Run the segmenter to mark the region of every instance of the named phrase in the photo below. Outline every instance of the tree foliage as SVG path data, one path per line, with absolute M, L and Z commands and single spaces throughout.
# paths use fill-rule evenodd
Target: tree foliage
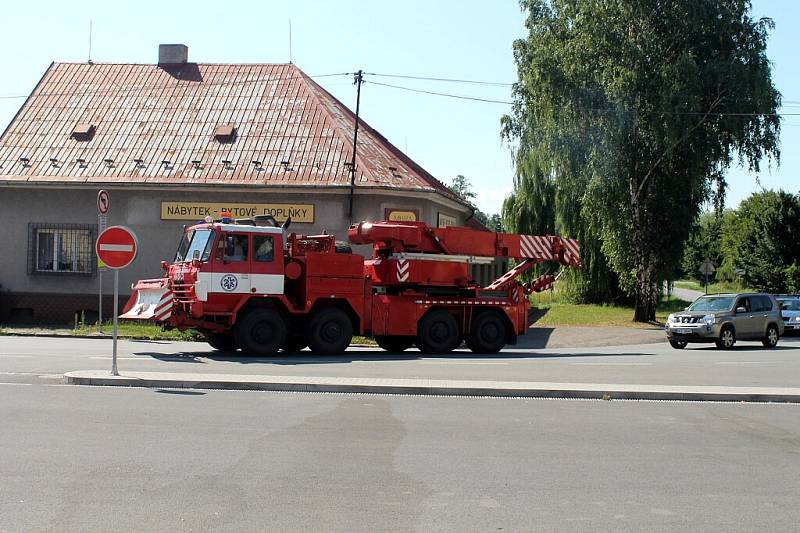
M 515 86 L 512 113 L 502 119 L 504 137 L 515 144 L 515 192 L 504 204 L 504 219 L 515 228 L 554 229 L 581 237 L 585 256 L 596 262 L 591 269 L 609 284 L 617 283 L 636 300 L 635 320 L 654 320 L 658 284 L 678 267 L 691 224 L 705 201 L 714 199 L 721 210 L 725 189 L 724 173 L 735 159 L 757 172 L 764 157 L 779 159 L 778 139 L 780 95 L 773 86 L 766 51 L 767 32 L 773 27 L 770 19 L 752 20 L 749 0 L 521 0 L 529 36 L 513 44 L 519 79 Z M 605 263 L 616 273 L 616 280 L 602 271 Z
M 779 293 L 794 290 L 797 275 L 796 268 L 800 261 L 800 197 L 781 191 L 766 191 L 752 195 L 741 203 L 737 210 L 726 220 L 722 230 L 722 245 L 725 255 L 725 262 L 744 270 L 744 280 L 751 286 L 768 292 Z

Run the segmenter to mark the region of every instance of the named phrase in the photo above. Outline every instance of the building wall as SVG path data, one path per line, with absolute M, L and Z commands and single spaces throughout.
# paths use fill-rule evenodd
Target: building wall
M 3 230 L 3 251 L 0 255 L 0 322 L 29 321 L 32 308 L 34 321 L 57 323 L 72 322 L 75 310 L 97 310 L 98 288 L 98 274 L 80 275 L 65 273 L 29 274 L 29 223 L 64 224 L 87 224 L 94 228 L 93 237 L 97 235 L 96 188 L 69 189 L 1 187 L 0 192 L 0 226 Z M 108 188 L 111 198 L 111 209 L 108 216 L 108 225 L 126 225 L 135 231 L 140 243 L 139 255 L 131 266 L 120 271 L 120 295 L 129 295 L 132 283 L 139 279 L 153 278 L 161 276 L 160 261 L 172 259 L 184 225 L 194 221 L 161 220 L 161 201 L 315 204 L 314 223 L 292 223 L 291 231 L 313 234 L 326 231 L 346 241 L 349 200 L 348 192 L 323 190 L 306 193 L 249 192 L 172 190 L 142 190 Z M 464 222 L 466 209 L 433 193 L 421 198 L 389 191 L 358 191 L 354 200 L 354 220 L 382 220 L 387 209 L 408 209 L 417 211 L 421 220 L 435 227 L 440 213 L 456 217 L 459 224 Z M 102 276 L 104 294 L 111 295 L 113 291 L 113 271 L 105 270 Z M 358 247 L 355 251 L 366 255 L 370 253 L 370 247 Z

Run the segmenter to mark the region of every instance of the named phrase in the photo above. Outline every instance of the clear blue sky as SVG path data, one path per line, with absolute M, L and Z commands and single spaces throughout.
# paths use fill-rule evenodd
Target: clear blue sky
M 15 2 L 5 4 L 0 61 L 0 96 L 28 95 L 51 61 L 85 61 L 88 56 L 88 25 L 93 19 L 93 61 L 156 63 L 158 43 L 182 43 L 189 46 L 190 62 L 287 62 L 289 58 L 288 19 L 292 19 L 293 62 L 310 75 L 355 71 L 513 83 L 516 74 L 511 47 L 513 40 L 524 35 L 523 16 L 515 0 L 408 0 L 400 2 L 342 0 L 325 2 L 305 0 L 234 2 L 190 2 L 141 0 L 137 2 L 79 1 Z M 499 119 L 509 106 L 419 94 L 368 83 L 373 81 L 427 90 L 508 101 L 510 88 L 384 78 L 366 75 L 361 104 L 362 117 L 439 179 L 448 182 L 458 173 L 472 180 L 481 210 L 495 213 L 512 187 L 513 168 L 508 147 L 499 138 Z M 782 111 L 800 113 L 800 62 L 797 58 L 796 33 L 800 25 L 800 6 L 789 0 L 753 0 L 754 16 L 769 16 L 777 23 L 768 46 L 776 84 L 787 102 Z M 785 117 L 782 130 L 782 162 L 779 168 L 761 172 L 760 183 L 764 188 L 782 188 L 796 193 L 800 188 L 800 117 Z M 758 188 L 755 178 L 740 170 L 730 171 L 728 205 L 734 206 Z M 355 90 L 350 76 L 318 78 L 318 81 L 346 104 L 355 108 Z M 0 99 L 0 128 L 4 128 L 25 99 Z

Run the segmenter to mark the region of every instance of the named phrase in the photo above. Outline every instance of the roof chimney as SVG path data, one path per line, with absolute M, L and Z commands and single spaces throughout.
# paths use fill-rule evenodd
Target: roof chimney
M 165 65 L 184 64 L 188 62 L 188 46 L 181 44 L 159 44 L 159 58 L 158 65 Z

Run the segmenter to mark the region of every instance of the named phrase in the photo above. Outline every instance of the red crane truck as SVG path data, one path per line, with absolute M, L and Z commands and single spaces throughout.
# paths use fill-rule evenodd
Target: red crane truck
M 475 353 L 496 353 L 528 330 L 528 293 L 551 287 L 557 277 L 546 274 L 524 285 L 516 278 L 537 263 L 551 261 L 570 267 L 581 267 L 578 241 L 554 236 L 532 236 L 490 232 L 461 227 L 432 228 L 421 222 L 364 222 L 350 226 L 348 233 L 350 244 L 371 244 L 374 250 L 370 259 L 351 252 L 349 244 L 336 241 L 333 235 L 296 235 L 269 216 L 235 220 L 225 217 L 186 228 L 173 263 L 161 262 L 165 277 L 137 282 L 120 318 L 156 321 L 167 328 L 194 329 L 204 333 L 213 349 L 262 355 L 308 348 L 319 354 L 343 353 L 354 334 L 373 337 L 387 351 L 402 351 L 415 344 L 423 353 L 442 354 L 451 352 L 463 342 Z M 498 256 L 516 259 L 516 265 L 488 286 L 482 288 L 470 275 L 470 264 L 492 263 Z

